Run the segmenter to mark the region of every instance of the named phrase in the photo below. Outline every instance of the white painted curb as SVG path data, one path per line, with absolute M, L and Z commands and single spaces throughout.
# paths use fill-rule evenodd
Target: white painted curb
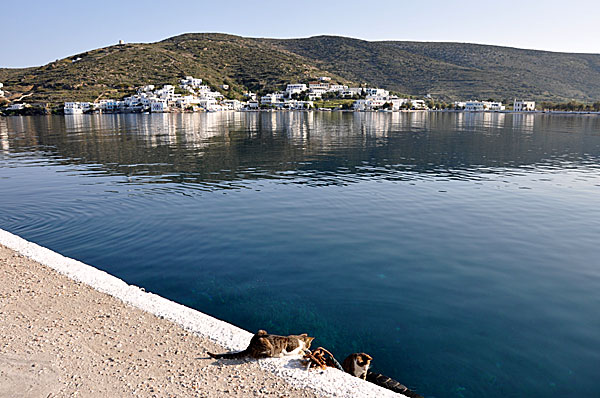
M 253 335 L 247 331 L 198 311 L 174 302 L 152 293 L 145 292 L 136 286 L 129 285 L 124 281 L 84 263 L 61 255 L 51 250 L 28 241 L 7 231 L 0 229 L 0 244 L 1 244 L 72 279 L 86 284 L 99 291 L 110 295 L 130 305 L 171 321 L 194 333 L 210 339 L 230 350 L 243 350 Z M 324 371 L 313 370 L 308 372 L 298 364 L 297 358 L 264 359 L 259 361 L 261 367 L 281 377 L 291 385 L 301 388 L 309 389 L 320 395 L 328 397 L 400 397 L 404 395 L 395 393 L 332 368 L 328 368 Z

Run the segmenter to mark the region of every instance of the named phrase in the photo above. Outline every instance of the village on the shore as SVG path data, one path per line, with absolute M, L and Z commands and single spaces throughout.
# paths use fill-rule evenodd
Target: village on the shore
M 93 113 L 133 113 L 200 112 L 277 110 L 370 111 L 452 110 L 457 111 L 506 111 L 507 107 L 500 102 L 472 100 L 466 101 L 456 101 L 438 108 L 428 94 L 424 99 L 401 98 L 382 88 L 366 87 L 350 87 L 346 85 L 333 83 L 329 77 L 321 77 L 307 83 L 287 84 L 285 90 L 259 96 L 249 91 L 244 94 L 244 100 L 228 99 L 223 94 L 204 83 L 202 79 L 187 76 L 179 80 L 179 89 L 167 84 L 160 88 L 150 85 L 139 87 L 134 94 L 121 99 L 100 99 L 94 102 L 65 102 L 63 110 L 65 115 Z M 536 105 L 534 101 L 514 100 L 512 111 L 520 112 L 535 111 Z M 29 105 L 23 102 L 16 102 L 3 110 L 17 112 L 25 110 Z M 224 91 L 229 90 L 229 86 L 224 84 L 218 87 Z M 4 94 L 0 82 L 0 98 Z

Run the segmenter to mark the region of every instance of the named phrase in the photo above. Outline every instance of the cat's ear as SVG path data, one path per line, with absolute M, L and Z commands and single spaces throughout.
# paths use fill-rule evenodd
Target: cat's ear
M 309 336 L 305 333 L 301 333 L 303 334 L 300 334 L 300 336 L 305 336 L 303 337 Z
M 267 335 L 267 332 L 264 330 L 259 330 L 257 333 L 257 335 L 261 336 L 263 335 Z
M 368 359 L 370 361 L 373 359 L 370 355 L 366 354 L 363 354 L 367 360 Z

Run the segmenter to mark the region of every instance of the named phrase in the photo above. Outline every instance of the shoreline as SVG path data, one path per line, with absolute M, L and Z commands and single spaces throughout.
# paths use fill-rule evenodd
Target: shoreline
M 2 300 L 0 329 L 0 395 L 28 396 L 27 391 L 20 395 L 26 384 L 29 392 L 43 392 L 45 397 L 66 396 L 85 391 L 85 396 L 95 395 L 178 396 L 262 396 L 271 394 L 292 397 L 398 397 L 402 396 L 334 369 L 305 371 L 294 357 L 261 360 L 215 361 L 205 355 L 206 350 L 240 350 L 246 347 L 252 334 L 242 329 L 134 286 L 91 266 L 66 257 L 0 229 L 0 262 L 4 274 L 0 286 Z
M 296 112 L 309 113 L 313 112 L 336 113 L 411 113 L 422 112 L 445 113 L 488 114 L 508 114 L 547 115 L 600 115 L 600 112 L 590 111 L 559 111 L 543 110 L 525 111 L 503 110 L 483 110 L 473 111 L 450 109 L 426 109 L 394 110 L 360 110 L 338 109 L 333 108 L 328 110 L 322 109 L 298 110 L 300 109 L 254 109 L 226 110 L 214 112 L 199 111 L 195 112 L 188 112 L 184 111 L 178 112 L 100 112 L 71 114 L 57 113 L 28 113 L 22 114 L 18 113 L 10 114 L 4 114 L 0 113 L 0 117 L 23 116 L 38 116 L 53 115 L 69 117 L 74 117 L 100 115 L 153 115 L 176 114 L 196 114 L 219 113 L 237 112 L 244 113 L 263 113 Z

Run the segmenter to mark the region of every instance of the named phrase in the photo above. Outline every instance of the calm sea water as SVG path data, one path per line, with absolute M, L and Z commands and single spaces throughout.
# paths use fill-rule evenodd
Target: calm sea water
M 349 353 L 363 351 L 374 356 L 373 369 L 395 378 L 428 397 L 600 397 L 600 131 L 600 117 L 505 114 L 380 113 L 234 113 L 0 118 L 0 227 L 67 255 L 94 265 L 136 285 L 253 331 L 261 328 L 280 334 L 308 332 L 341 360 Z

